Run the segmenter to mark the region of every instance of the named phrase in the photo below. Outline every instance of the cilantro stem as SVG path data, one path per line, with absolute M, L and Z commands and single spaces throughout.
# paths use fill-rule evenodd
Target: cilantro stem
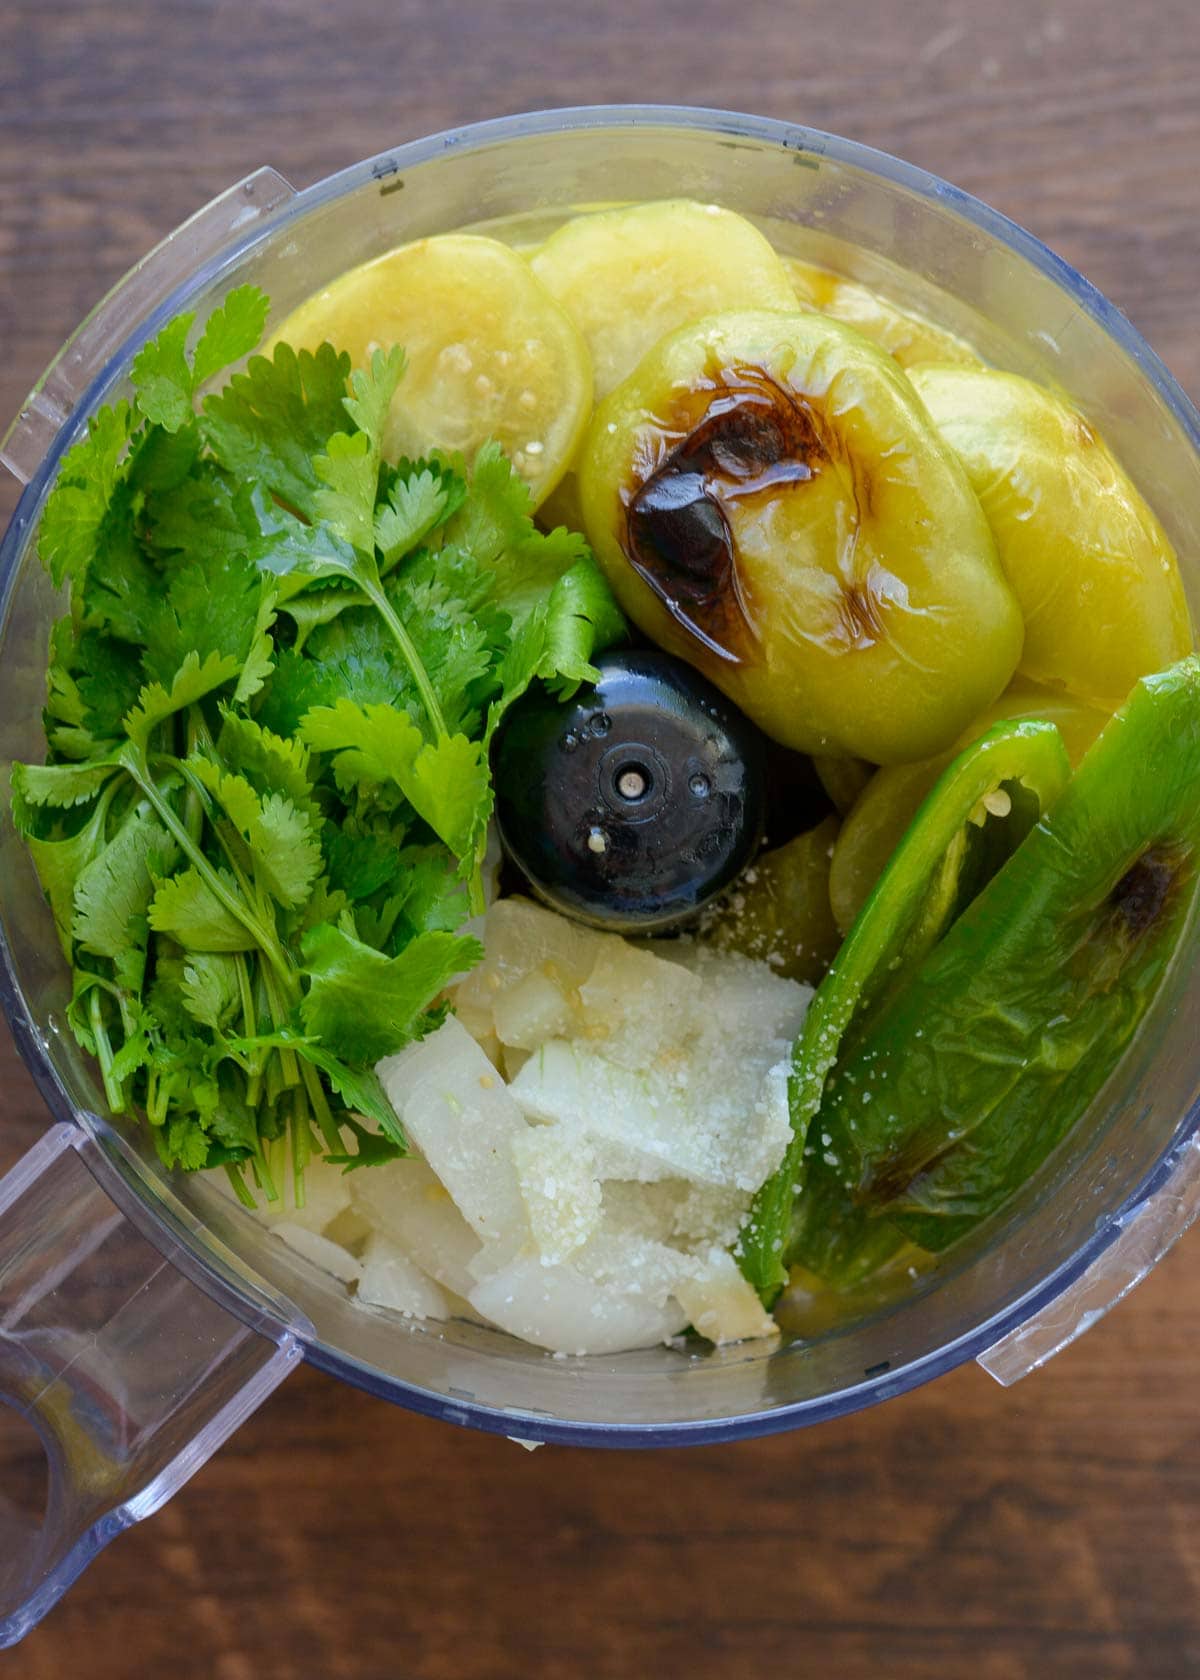
M 189 776 L 184 809 L 184 823 L 196 844 L 200 844 L 202 838 L 205 807 L 202 790 L 193 778 Z M 211 737 L 198 706 L 193 704 L 187 709 L 186 752 L 185 757 L 190 757 L 201 745 L 211 745 Z
M 287 1132 L 285 1127 L 279 1135 L 265 1141 L 262 1154 L 263 1183 L 269 1201 L 280 1200 L 280 1191 L 276 1186 L 276 1179 L 282 1184 L 286 1166 Z
M 125 991 L 114 982 L 97 973 L 88 970 L 87 977 L 90 989 L 99 988 L 111 995 L 117 1005 L 121 1015 L 123 1030 L 128 1037 L 136 1030 L 136 1019 L 129 1005 L 129 998 Z
M 147 1073 L 147 1092 L 145 1106 L 148 1120 L 152 1126 L 161 1126 L 165 1123 L 171 1096 L 170 1082 L 163 1080 L 152 1067 Z
M 203 815 L 211 826 L 244 900 L 260 914 L 264 913 L 264 900 L 244 871 L 237 843 L 241 841 L 241 837 L 225 815 L 216 807 L 208 790 L 198 778 L 188 761 L 168 757 L 167 762 L 181 775 L 187 785 L 189 794 L 194 793 L 200 804 Z M 205 728 L 204 734 L 211 748 L 211 740 Z
M 274 1140 L 262 1140 L 259 1153 L 251 1158 L 256 1179 L 268 1202 L 279 1201 L 280 1194 L 276 1185 L 269 1158 Z
M 408 666 L 435 735 L 440 739 L 448 738 L 449 733 L 441 706 L 423 662 L 407 630 L 393 608 L 380 584 L 374 578 L 360 578 L 360 583 L 390 630 Z
M 284 1086 L 284 1081 L 279 1057 L 272 1055 L 267 1060 L 265 1073 L 266 1099 L 268 1110 L 274 1110 Z
M 482 876 L 482 864 L 477 860 L 467 881 L 468 895 L 468 901 L 472 917 L 484 915 L 487 909 Z
M 263 972 L 263 980 L 273 1024 L 277 1030 L 288 1026 L 289 1010 L 276 989 L 273 976 L 268 972 Z M 284 1087 L 290 1088 L 299 1086 L 301 1082 L 299 1062 L 295 1052 L 286 1048 L 278 1048 Z
M 114 1114 L 123 1113 L 126 1105 L 123 1087 L 112 1076 L 112 1065 L 114 1056 L 102 1012 L 102 998 L 100 992 L 94 988 L 89 993 L 89 1017 L 91 1029 L 94 1036 L 108 1105 Z
M 246 1186 L 239 1163 L 229 1162 L 225 1164 L 225 1171 L 228 1178 L 240 1203 L 245 1207 L 251 1210 L 255 1210 L 256 1204 L 252 1194 Z
M 136 1030 L 136 1018 L 130 1004 L 130 998 L 124 990 L 117 988 L 115 994 L 121 1018 L 123 1032 L 126 1038 L 131 1037 Z
M 234 960 L 240 999 L 244 1036 L 251 1038 L 257 1036 L 257 1019 L 252 987 L 244 953 L 235 953 Z M 256 1108 L 261 1095 L 263 1057 L 255 1056 L 246 1070 L 247 1078 L 246 1100 L 249 1107 Z
M 297 1210 L 303 1209 L 306 1202 L 304 1182 L 304 1173 L 312 1152 L 312 1142 L 303 1092 L 298 1087 L 293 1093 L 291 1126 L 293 1201 Z
M 295 986 L 294 974 L 274 933 L 267 930 L 237 894 L 231 893 L 194 841 L 150 776 L 142 755 L 130 742 L 118 754 L 119 761 L 131 776 L 218 902 L 246 929 L 290 992 Z
M 328 1153 L 335 1154 L 340 1152 L 343 1146 L 339 1129 L 330 1109 L 317 1071 L 305 1058 L 300 1057 L 301 1071 L 312 1107 Z

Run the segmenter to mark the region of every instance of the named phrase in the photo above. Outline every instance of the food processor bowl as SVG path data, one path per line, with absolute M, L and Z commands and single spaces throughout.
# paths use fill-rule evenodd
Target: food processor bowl
M 144 1137 L 106 1123 L 96 1073 L 64 1024 L 70 980 L 29 858 L 5 808 L 0 836 L 0 991 L 19 1049 L 44 1095 L 54 1125 L 0 1186 L 0 1646 L 19 1639 L 113 1534 L 157 1508 L 302 1358 L 379 1396 L 445 1420 L 524 1439 L 598 1446 L 678 1446 L 795 1428 L 864 1408 L 975 1358 L 1005 1384 L 1045 1361 L 1133 1286 L 1192 1219 L 1200 1196 L 1200 1061 L 1195 1043 L 1200 994 L 1194 919 L 1135 1044 L 1085 1119 L 1009 1205 L 896 1303 L 811 1341 L 667 1346 L 613 1356 L 557 1358 L 472 1322 L 418 1322 L 354 1304 L 343 1285 L 300 1258 L 203 1177 L 167 1176 Z M 868 148 L 787 123 L 703 110 L 616 106 L 504 118 L 401 146 L 297 193 L 270 168 L 233 187 L 157 247 L 97 308 L 54 361 L 0 448 L 0 459 L 26 486 L 0 549 L 0 760 L 39 758 L 47 633 L 61 606 L 33 551 L 39 514 L 63 456 L 99 406 L 126 393 L 132 356 L 181 309 L 207 313 L 233 286 L 251 280 L 271 295 L 271 326 L 336 275 L 411 238 L 467 227 L 525 243 L 543 237 L 575 207 L 679 196 L 718 202 L 756 221 L 781 250 L 840 271 L 971 340 L 988 360 L 1063 390 L 1105 436 L 1162 521 L 1179 552 L 1193 611 L 1200 611 L 1200 417 L 1156 356 L 1112 304 L 1026 232 L 947 183 Z M 47 1461 L 45 1501 L 25 1497 L 3 1466 L 29 1459 L 4 1445 L 34 1431 Z

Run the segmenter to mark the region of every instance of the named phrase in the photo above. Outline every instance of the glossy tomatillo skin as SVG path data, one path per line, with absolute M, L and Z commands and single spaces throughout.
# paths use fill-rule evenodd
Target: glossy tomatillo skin
M 1006 576 L 1019 601 L 1027 628 L 1021 673 L 1036 682 L 1057 683 L 1082 700 L 1110 711 L 1122 704 L 1136 681 L 1181 659 L 1193 647 L 1193 633 L 1174 553 L 1158 520 L 1101 439 L 1075 410 L 1045 389 L 1017 375 L 991 370 L 932 367 L 912 369 L 911 378 L 939 431 L 961 460 L 991 526 Z
M 771 736 L 795 750 L 856 755 L 875 763 L 903 762 L 942 750 L 1004 689 L 1021 655 L 1022 621 L 976 497 L 897 365 L 855 330 L 812 314 L 758 311 L 716 316 L 682 329 L 659 344 L 597 410 L 581 455 L 580 484 L 587 534 L 623 608 L 654 641 L 698 666 Z
M 783 258 L 799 303 L 854 327 L 886 351 L 905 369 L 927 363 L 955 364 L 976 367 L 983 366 L 979 357 L 967 342 L 950 331 L 904 309 L 868 286 L 797 258 Z
M 596 400 L 602 399 L 634 370 L 645 354 L 670 331 L 726 309 L 791 309 L 794 291 L 782 259 L 754 225 L 729 210 L 684 199 L 646 203 L 571 218 L 529 259 L 535 275 L 577 323 L 592 356 Z

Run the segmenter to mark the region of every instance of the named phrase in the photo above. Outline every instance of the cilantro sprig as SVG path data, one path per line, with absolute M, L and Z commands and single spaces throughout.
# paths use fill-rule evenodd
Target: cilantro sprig
M 262 292 L 242 286 L 197 330 L 190 314 L 173 321 L 134 360 L 133 399 L 100 411 L 64 462 L 40 523 L 39 557 L 71 603 L 50 637 L 44 764 L 13 766 L 12 809 L 45 891 L 73 978 L 68 1023 L 97 1062 L 111 1111 L 145 1118 L 163 1161 L 188 1170 L 224 1165 L 243 1199 L 274 1198 L 289 1167 L 301 1201 L 304 1165 L 317 1154 L 350 1168 L 393 1158 L 408 1146 L 372 1065 L 437 1024 L 447 983 L 479 958 L 478 942 L 458 930 L 484 906 L 481 868 L 492 801 L 487 752 L 503 710 L 538 680 L 565 694 L 596 676 L 590 657 L 625 627 L 581 536 L 534 526 L 527 489 L 495 445 L 475 459 L 385 460 L 384 422 L 403 385 L 403 350 L 380 351 L 359 371 L 333 347 L 255 354 L 269 310 Z

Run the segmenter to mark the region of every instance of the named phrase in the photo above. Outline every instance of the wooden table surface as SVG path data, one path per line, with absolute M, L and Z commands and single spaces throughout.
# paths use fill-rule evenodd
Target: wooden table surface
M 795 1675 L 814 1680 L 1056 1680 L 1200 1675 L 1200 1236 L 1184 1242 L 1131 1301 L 1042 1373 L 1006 1393 L 974 1367 L 878 1410 L 800 1435 L 658 1456 L 519 1447 L 410 1416 L 306 1370 L 290 1382 L 161 1515 L 112 1546 L 4 1669 L 27 1680 L 171 1675 L 174 1680 L 622 1680 Z M 65 335 L 127 265 L 211 195 L 264 162 L 299 185 L 398 141 L 465 120 L 548 105 L 629 99 L 726 105 L 855 135 L 957 181 L 1033 229 L 1124 307 L 1192 393 L 1200 398 L 1200 8 L 1186 0 L 558 0 L 7 0 L 0 68 L 0 416 L 10 415 Z M 37 1097 L 6 1043 L 0 1068 L 0 1166 L 9 1164 L 45 1123 Z

